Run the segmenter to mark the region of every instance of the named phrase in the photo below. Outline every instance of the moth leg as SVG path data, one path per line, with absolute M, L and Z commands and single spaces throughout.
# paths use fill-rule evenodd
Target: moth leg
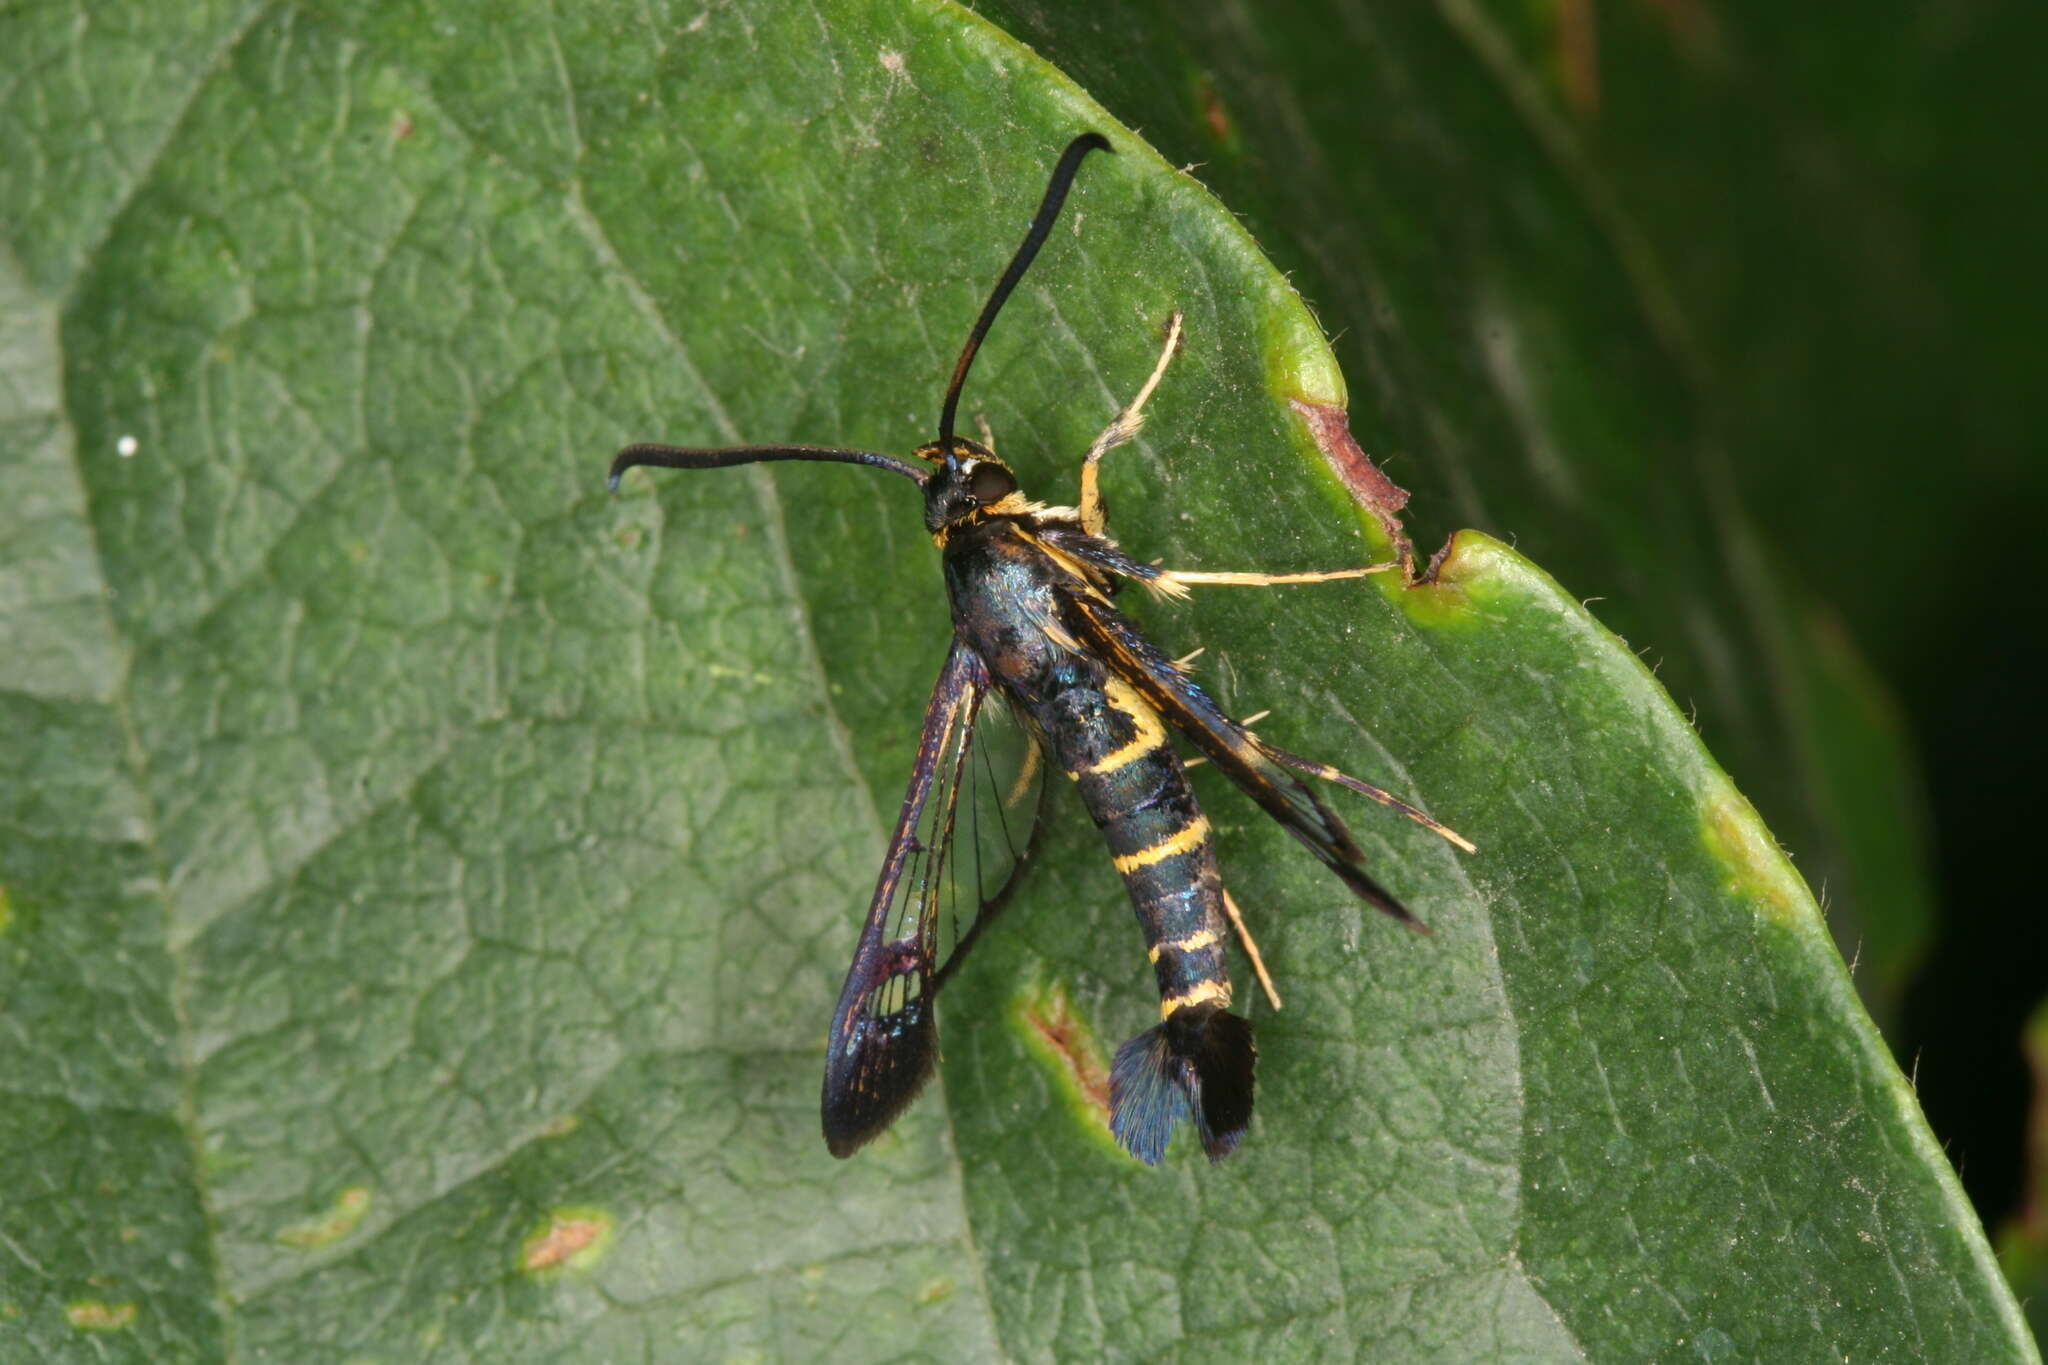
M 1261 740 L 1256 740 L 1260 748 L 1271 759 L 1297 771 L 1339 784 L 1398 812 L 1468 853 L 1477 852 L 1476 846 L 1461 835 L 1383 789 L 1343 773 L 1330 765 L 1307 759 L 1277 748 Z
M 996 453 L 996 446 L 991 427 L 986 414 L 978 412 L 976 418 L 982 444 L 992 455 Z
M 1094 533 L 1053 527 L 1042 529 L 1040 535 L 1048 542 L 1106 572 L 1132 579 L 1167 598 L 1186 598 L 1190 586 L 1207 585 L 1268 586 L 1297 583 L 1311 583 L 1358 578 L 1399 568 L 1402 561 L 1391 561 L 1360 567 L 1329 571 L 1282 573 L 1176 570 L 1134 560 L 1112 542 Z M 1084 496 L 1080 516 L 1102 517 L 1100 500 L 1090 479 L 1094 465 L 1084 466 Z M 1092 509 L 1086 501 L 1091 494 L 1097 498 Z
M 1165 344 L 1150 376 L 1137 395 L 1097 438 L 1085 456 L 1081 475 L 1079 509 L 1083 530 L 1090 536 L 1102 536 L 1106 517 L 1099 489 L 1098 464 L 1108 451 L 1133 439 L 1143 425 L 1143 407 L 1153 393 L 1178 346 L 1182 333 L 1183 312 L 1176 308 L 1169 320 Z
M 1276 1011 L 1283 1007 L 1255 940 L 1248 929 L 1234 900 L 1226 888 L 1223 893 L 1224 908 L 1234 930 L 1245 949 L 1249 960 L 1264 992 Z
M 1184 770 L 1208 763 L 1209 759 L 1201 754 L 1182 758 L 1181 762 Z M 1188 670 L 1188 663 L 1197 655 L 1203 652 L 1206 646 L 1175 662 L 1175 667 L 1185 674 Z M 1263 711 L 1246 718 L 1239 724 L 1247 727 L 1270 715 L 1271 711 Z
M 1160 568 L 1155 576 L 1146 580 L 1148 586 L 1169 596 L 1184 596 L 1187 587 L 1203 585 L 1271 586 L 1289 584 L 1314 583 L 1358 578 L 1399 568 L 1399 560 L 1384 563 L 1334 571 L 1287 573 L 1186 571 Z
M 1004 799 L 1004 809 L 1012 809 L 1019 805 L 1029 790 L 1030 785 L 1037 773 L 1042 760 L 1041 748 L 1036 742 L 1028 746 L 1024 760 L 1010 791 Z

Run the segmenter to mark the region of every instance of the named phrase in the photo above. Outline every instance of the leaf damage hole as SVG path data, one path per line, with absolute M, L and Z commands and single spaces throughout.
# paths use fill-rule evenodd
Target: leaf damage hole
M 1064 986 L 1056 984 L 1048 991 L 1025 1000 L 1021 1015 L 1042 1051 L 1077 1094 L 1107 1125 L 1109 1117 L 1109 1075 L 1093 1034 L 1073 1012 Z
M 607 1212 L 592 1208 L 564 1208 L 551 1212 L 541 1226 L 527 1237 L 521 1247 L 518 1266 L 526 1274 L 542 1274 L 560 1269 L 585 1270 L 595 1265 L 608 1250 L 614 1227 L 613 1217 Z
M 1288 400 L 1309 430 L 1324 458 L 1357 502 L 1376 518 L 1394 549 L 1405 580 L 1412 584 L 1416 579 L 1413 547 L 1398 516 L 1411 496 L 1384 474 L 1361 448 L 1349 430 L 1347 413 L 1341 406 L 1296 398 Z M 1420 581 L 1432 581 L 1435 568 L 1446 553 L 1440 549 Z

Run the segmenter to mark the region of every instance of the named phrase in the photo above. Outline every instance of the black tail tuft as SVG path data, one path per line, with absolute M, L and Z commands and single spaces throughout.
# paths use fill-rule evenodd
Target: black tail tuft
M 1157 1166 L 1178 1123 L 1192 1117 L 1206 1154 L 1215 1162 L 1230 1154 L 1247 1129 L 1253 1106 L 1256 1051 L 1249 1023 L 1212 1003 L 1178 1009 L 1169 1019 L 1125 1042 L 1115 1055 L 1111 1077 L 1112 1131 L 1121 1145 L 1144 1164 Z

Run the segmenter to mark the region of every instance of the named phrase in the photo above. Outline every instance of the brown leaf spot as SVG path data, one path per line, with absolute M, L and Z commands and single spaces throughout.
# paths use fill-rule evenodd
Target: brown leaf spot
M 557 1209 L 523 1244 L 519 1260 L 520 1269 L 531 1275 L 567 1267 L 579 1269 L 588 1267 L 601 1257 L 609 1242 L 613 1227 L 612 1217 L 602 1210 L 586 1209 Z
M 1055 985 L 1051 990 L 1026 1001 L 1021 1016 L 1085 1101 L 1100 1112 L 1106 1124 L 1109 1113 L 1109 1077 L 1091 1033 L 1073 1013 L 1063 986 Z
M 339 1192 L 329 1210 L 285 1228 L 277 1235 L 283 1245 L 297 1249 L 313 1249 L 326 1246 L 347 1237 L 359 1227 L 372 1202 L 372 1193 L 367 1187 L 353 1186 Z

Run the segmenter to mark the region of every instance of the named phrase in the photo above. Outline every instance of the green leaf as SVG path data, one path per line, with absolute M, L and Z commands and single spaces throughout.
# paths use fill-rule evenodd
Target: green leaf
M 1146 621 L 1271 738 L 1412 794 L 1480 844 L 1468 858 L 1370 807 L 1351 819 L 1381 873 L 1436 930 L 1424 939 L 1367 914 L 1238 797 L 1198 773 L 1229 876 L 1289 1000 L 1260 1027 L 1261 1113 L 1240 1155 L 1213 1170 L 1179 1145 L 1162 1172 L 1140 1170 L 1107 1142 L 1092 1087 L 1103 1057 L 1151 1015 L 1149 976 L 1115 878 L 1077 810 L 1061 811 L 1046 866 L 950 995 L 942 1085 L 855 1161 L 831 1162 L 815 1127 L 822 1033 L 947 627 L 931 549 L 904 488 L 849 468 L 776 468 L 601 485 L 605 458 L 623 441 L 815 440 L 899 451 L 930 435 L 943 374 L 1064 140 L 1083 126 L 1115 135 L 978 364 L 969 398 L 1038 496 L 1068 498 L 1078 452 L 1143 377 L 1168 310 L 1188 310 L 1189 343 L 1106 482 L 1118 534 L 1139 555 L 1204 568 L 1335 566 L 1384 554 L 1387 532 L 1338 482 L 1296 404 L 1341 405 L 1345 384 L 1304 307 L 1226 210 L 1031 53 L 951 4 L 307 9 L 21 9 L 4 18 L 9 139 L 35 151 L 0 165 L 0 433 L 1 956 L 15 1065 L 0 1128 L 0 1346 L 30 1359 L 950 1359 L 1353 1355 L 1405 1359 L 1863 1358 L 2032 1359 L 1983 1238 L 1856 997 L 1805 887 L 1645 667 L 1566 592 L 1495 539 L 1459 534 L 1436 582 L 1216 591 Z M 1667 416 L 1678 386 L 1573 367 L 1574 441 Z M 1374 381 L 1425 415 L 1464 401 L 1471 353 L 1433 346 Z M 1530 356 L 1583 323 L 1503 279 L 1493 313 Z

